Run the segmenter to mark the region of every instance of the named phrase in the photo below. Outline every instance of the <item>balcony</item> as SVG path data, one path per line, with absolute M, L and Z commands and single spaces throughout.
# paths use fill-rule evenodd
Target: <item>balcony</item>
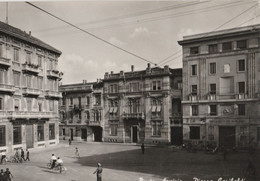
M 90 109 L 90 105 L 82 105 L 82 109 Z
M 9 68 L 11 66 L 11 62 L 10 59 L 5 59 L 7 58 L 0 57 L 0 66 L 2 67 Z
M 60 92 L 47 90 L 45 94 L 46 97 L 53 98 L 62 98 L 62 94 Z
M 139 112 L 141 113 L 123 113 L 123 119 L 145 119 L 145 116 L 143 112 Z
M 189 101 L 198 101 L 199 100 L 199 96 L 197 95 L 192 95 L 192 94 L 188 96 Z
M 109 120 L 119 120 L 119 116 L 116 114 L 110 114 L 109 116 Z
M 179 119 L 174 117 L 170 117 L 170 124 L 173 125 L 181 125 L 182 123 L 182 119 Z
M 40 71 L 39 67 L 38 66 L 38 65 L 31 64 L 29 63 L 24 63 L 26 64 L 22 64 L 22 71 L 28 73 L 34 74 L 38 74 Z
M 207 100 L 212 101 L 216 100 L 216 94 L 208 94 L 207 96 Z
M 0 92 L 9 93 L 13 94 L 15 91 L 14 86 L 13 85 L 1 84 L 0 85 Z
M 57 79 L 61 79 L 61 77 L 62 73 L 57 70 L 47 70 L 47 76 L 48 78 Z
M 173 115 L 172 116 L 173 118 L 182 117 L 182 113 L 180 112 L 175 112 L 171 114 Z
M 101 126 L 101 122 L 99 121 L 88 121 L 86 122 L 88 126 Z
M 9 111 L 8 114 L 8 118 L 13 120 L 18 119 L 48 119 L 53 118 L 58 116 L 58 114 L 54 112 L 25 112 L 21 111 L 17 112 L 13 111 Z
M 41 90 L 39 89 L 37 89 L 25 87 L 23 88 L 22 89 L 22 93 L 27 96 L 39 96 L 41 94 Z
M 247 94 L 243 93 L 239 93 L 241 94 L 236 94 L 236 99 L 240 99 L 239 100 L 243 99 L 247 99 Z

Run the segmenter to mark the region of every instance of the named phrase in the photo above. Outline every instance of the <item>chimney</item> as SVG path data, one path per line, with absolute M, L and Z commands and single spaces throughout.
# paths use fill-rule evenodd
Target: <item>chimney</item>
M 29 36 L 31 36 L 31 31 L 29 31 Z
M 87 82 L 87 80 L 83 80 L 83 84 L 86 84 Z
M 105 80 L 106 79 L 109 77 L 109 73 L 107 71 L 104 76 Z
M 146 73 L 149 74 L 151 73 L 151 70 L 150 63 L 147 64 Z
M 169 72 L 169 66 L 167 65 L 164 66 L 164 71 L 167 72 Z
M 134 65 L 131 65 L 131 72 L 134 72 Z
M 120 73 L 120 77 L 123 77 L 124 75 L 124 71 L 121 70 Z
M 150 63 L 148 63 L 147 66 L 147 68 L 150 68 Z
M 111 71 L 111 75 L 112 74 L 115 72 Z

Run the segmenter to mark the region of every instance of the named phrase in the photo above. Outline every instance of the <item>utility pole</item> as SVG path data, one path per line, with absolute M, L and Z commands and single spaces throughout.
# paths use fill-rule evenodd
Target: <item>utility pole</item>
M 6 2 L 6 24 L 8 24 L 8 2 Z

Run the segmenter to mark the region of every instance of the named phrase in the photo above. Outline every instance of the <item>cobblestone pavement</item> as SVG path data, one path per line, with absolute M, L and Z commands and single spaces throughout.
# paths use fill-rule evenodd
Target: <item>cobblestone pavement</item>
M 257 153 L 254 162 L 258 170 L 258 174 L 256 178 L 251 178 L 245 177 L 243 171 L 248 162 L 248 153 L 228 153 L 226 162 L 223 159 L 223 154 L 218 154 L 210 155 L 203 152 L 189 153 L 183 150 L 179 150 L 173 147 L 149 147 L 145 149 L 145 154 L 142 156 L 140 146 L 120 144 L 98 143 L 73 143 L 69 147 L 67 142 L 61 142 L 59 145 L 47 148 L 31 150 L 31 161 L 22 163 L 8 163 L 0 166 L 1 169 L 9 168 L 14 176 L 13 181 L 95 181 L 96 177 L 93 173 L 99 161 L 103 167 L 103 181 L 164 181 L 169 180 L 174 181 L 206 181 L 211 180 L 216 181 L 220 178 L 223 178 L 218 181 L 236 181 L 231 179 L 241 179 L 237 181 L 260 181 L 260 167 L 259 156 Z M 49 161 L 52 153 L 62 158 L 68 173 L 64 174 L 57 173 L 45 167 Z M 75 147 L 79 147 L 80 158 L 74 158 Z M 197 180 L 193 177 L 199 178 Z

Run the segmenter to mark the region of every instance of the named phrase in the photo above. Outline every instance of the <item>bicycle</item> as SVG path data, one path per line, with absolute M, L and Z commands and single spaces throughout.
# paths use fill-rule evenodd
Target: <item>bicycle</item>
M 55 166 L 53 169 L 54 171 L 65 174 L 67 170 L 67 168 L 62 165 L 58 165 L 60 166 Z

